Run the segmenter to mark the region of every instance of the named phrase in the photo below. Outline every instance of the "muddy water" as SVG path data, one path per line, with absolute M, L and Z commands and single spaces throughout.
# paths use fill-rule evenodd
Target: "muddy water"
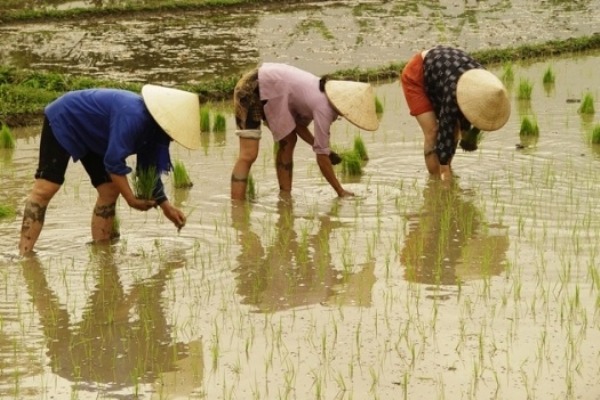
M 375 90 L 386 106 L 378 133 L 361 133 L 370 156 L 362 177 L 342 180 L 358 197 L 340 201 L 320 175 L 311 150 L 298 145 L 292 198 L 278 197 L 270 135 L 265 135 L 253 174 L 257 184 L 257 199 L 246 208 L 230 204 L 227 183 L 238 150 L 230 110 L 213 105 L 227 114 L 228 128 L 226 135 L 204 134 L 203 149 L 193 152 L 174 146 L 171 154 L 185 163 L 195 184 L 189 191 L 174 191 L 165 179 L 171 198 L 190 216 L 187 226 L 179 233 L 154 210 L 143 214 L 118 204 L 122 240 L 109 247 L 88 246 L 90 213 L 95 197 L 81 165 L 71 165 L 65 184 L 49 207 L 36 258 L 25 261 L 14 260 L 20 216 L 0 220 L 0 398 L 160 399 L 175 398 L 227 399 L 231 398 L 416 399 L 496 398 L 591 399 L 599 398 L 598 371 L 600 347 L 600 210 L 599 151 L 585 136 L 599 117 L 581 118 L 573 101 L 589 91 L 598 98 L 600 54 L 516 66 L 512 94 L 521 78 L 534 83 L 531 103 L 514 102 L 511 118 L 502 131 L 486 134 L 477 153 L 457 153 L 454 163 L 456 178 L 451 184 L 429 179 L 422 160 L 422 140 L 396 82 L 379 84 Z M 19 129 L 16 151 L 1 153 L 2 201 L 20 209 L 33 178 L 40 127 Z M 349 148 L 358 130 L 340 120 L 333 129 L 333 143 L 339 148 Z M 522 140 L 518 134 L 522 115 L 536 118 L 541 134 L 536 142 Z M 556 72 L 556 85 L 545 89 L 540 80 L 548 65 Z
M 95 17 L 48 23 L 5 24 L 0 27 L 0 63 L 122 80 L 173 84 L 195 82 L 236 74 L 264 61 L 288 62 L 318 74 L 354 67 L 370 68 L 407 60 L 412 53 L 439 43 L 450 43 L 471 51 L 496 47 L 505 47 L 587 35 L 600 31 L 600 0 L 564 1 L 495 0 L 485 1 L 407 1 L 325 1 L 291 5 L 287 4 L 254 9 L 231 9 L 225 14 L 221 11 L 137 15 L 133 18 Z M 60 8 L 101 6 L 120 2 L 84 1 L 54 1 L 35 4 Z

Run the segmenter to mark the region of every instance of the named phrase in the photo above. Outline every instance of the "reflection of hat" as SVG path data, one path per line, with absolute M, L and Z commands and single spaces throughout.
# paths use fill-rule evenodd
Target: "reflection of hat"
M 326 82 L 325 87 L 325 92 L 336 111 L 350 122 L 360 128 L 369 131 L 373 131 L 377 129 L 379 124 L 375 109 L 375 97 L 371 85 L 367 83 L 348 81 L 331 80 Z
M 198 149 L 201 145 L 199 97 L 193 93 L 177 89 L 147 84 L 142 87 L 142 96 L 145 104 L 152 116 L 161 128 L 174 140 L 183 146 L 190 149 Z
M 472 69 L 463 73 L 458 80 L 456 92 L 457 101 L 460 109 L 468 121 L 476 127 L 484 131 L 493 131 L 499 129 L 504 126 L 510 115 L 511 110 L 509 101 L 507 91 L 501 81 L 492 73 L 484 69 Z

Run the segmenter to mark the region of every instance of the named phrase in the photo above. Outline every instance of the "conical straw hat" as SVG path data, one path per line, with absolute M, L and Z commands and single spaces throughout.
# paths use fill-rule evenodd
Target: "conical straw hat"
M 348 81 L 331 80 L 326 82 L 325 87 L 325 92 L 329 100 L 340 115 L 359 128 L 369 131 L 376 131 L 379 125 L 375 107 L 375 97 L 371 85 L 367 83 Z
M 183 146 L 190 149 L 197 149 L 201 147 L 200 114 L 199 97 L 193 93 L 177 89 L 147 84 L 142 87 L 142 96 L 145 104 L 152 116 L 161 128 L 174 140 Z
M 483 131 L 492 131 L 497 130 L 504 126 L 510 115 L 511 109 L 507 91 L 501 81 L 492 73 L 484 69 L 471 69 L 462 74 L 458 81 L 457 86 L 456 94 L 458 105 L 460 109 L 468 121 L 473 125 Z

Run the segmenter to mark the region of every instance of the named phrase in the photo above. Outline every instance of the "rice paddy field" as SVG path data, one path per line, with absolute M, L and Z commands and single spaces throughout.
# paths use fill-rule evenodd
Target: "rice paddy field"
M 251 202 L 231 203 L 228 182 L 239 149 L 230 102 L 203 103 L 202 149 L 192 152 L 172 143 L 170 155 L 179 168 L 163 178 L 169 198 L 189 216 L 187 224 L 180 232 L 156 210 L 140 212 L 118 202 L 120 238 L 110 244 L 90 244 L 90 219 L 96 195 L 81 164 L 71 164 L 63 187 L 50 204 L 35 256 L 19 259 L 17 247 L 24 202 L 33 183 L 41 130 L 37 122 L 10 128 L 15 148 L 0 148 L 0 399 L 207 399 L 211 400 L 282 399 L 362 400 L 419 399 L 600 399 L 600 143 L 600 74 L 600 51 L 490 66 L 506 83 L 512 100 L 512 115 L 501 131 L 485 133 L 477 152 L 456 152 L 453 181 L 431 179 L 424 166 L 422 135 L 414 118 L 410 117 L 398 81 L 372 82 L 383 110 L 378 132 L 364 132 L 339 119 L 331 131 L 333 147 L 341 153 L 362 138 L 369 156 L 357 177 L 335 167 L 342 184 L 357 196 L 340 200 L 322 177 L 311 149 L 299 141 L 296 149 L 293 192 L 288 196 L 278 193 L 271 134 L 264 128 L 260 155 L 252 170 L 254 191 Z M 0 61 L 3 65 L 125 81 L 175 85 L 235 75 L 262 61 L 288 62 L 319 75 L 344 68 L 370 68 L 407 60 L 413 53 L 440 42 L 474 51 L 590 35 L 600 30 L 600 0 L 564 1 L 304 1 L 210 9 L 155 9 L 155 0 L 4 0 L 0 6 Z M 176 188 L 175 177 L 181 173 L 192 181 Z M 102 11 L 111 7 L 124 7 L 114 14 Z M 172 4 L 191 4 L 194 0 L 173 0 Z
M 421 133 L 415 120 L 409 115 L 397 81 L 372 83 L 384 108 L 378 132 L 363 132 L 342 120 L 335 122 L 331 141 L 338 150 L 350 148 L 356 136 L 362 137 L 369 155 L 361 176 L 338 176 L 357 197 L 339 199 L 321 176 L 311 149 L 299 142 L 295 159 L 294 188 L 290 197 L 278 194 L 272 139 L 265 128 L 258 162 L 254 164 L 255 200 L 240 205 L 229 200 L 229 178 L 238 147 L 229 103 L 210 103 L 211 117 L 225 115 L 226 132 L 204 132 L 202 150 L 189 151 L 172 144 L 172 157 L 185 165 L 194 186 L 175 190 L 170 175 L 163 178 L 171 200 L 188 214 L 188 224 L 179 232 L 155 210 L 138 212 L 118 203 L 121 239 L 110 245 L 90 245 L 90 217 L 96 194 L 80 164 L 70 165 L 64 186 L 50 204 L 34 258 L 18 259 L 16 250 L 23 202 L 31 186 L 37 158 L 40 126 L 11 129 L 17 141 L 14 150 L 0 150 L 2 201 L 18 211 L 0 222 L 0 398 L 22 399 L 599 399 L 600 361 L 600 147 L 591 142 L 590 133 L 599 122 L 598 115 L 578 112 L 586 94 L 599 99 L 600 77 L 597 72 L 598 52 L 491 69 L 506 80 L 513 100 L 511 119 L 500 131 L 485 134 L 477 152 L 458 152 L 453 163 L 455 176 L 451 182 L 431 179 L 424 168 Z M 525 117 L 538 126 L 539 135 L 520 134 Z M 530 84 L 530 99 L 518 99 L 524 81 Z M 550 67 L 555 82 L 543 84 L 543 76 Z

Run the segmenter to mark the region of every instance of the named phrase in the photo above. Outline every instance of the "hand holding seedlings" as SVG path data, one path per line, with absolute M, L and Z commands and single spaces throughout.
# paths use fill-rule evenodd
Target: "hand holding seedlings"
M 451 169 L 451 163 L 458 144 L 458 139 L 462 134 L 461 147 L 466 151 L 476 151 L 481 131 L 495 131 L 503 127 L 509 118 L 511 109 L 507 91 L 502 82 L 492 73 L 488 71 L 476 60 L 460 49 L 440 45 L 415 54 L 403 69 L 401 76 L 401 81 L 410 114 L 416 117 L 424 136 L 424 160 L 430 174 L 440 176 L 444 179 Z M 449 90 L 448 82 L 455 82 L 456 86 Z M 451 110 L 444 113 L 440 110 Z
M 199 98 L 196 94 L 176 89 L 144 84 L 140 94 L 118 89 L 96 89 L 78 90 L 67 93 L 50 103 L 45 109 L 39 162 L 34 186 L 25 205 L 19 247 L 21 256 L 32 251 L 41 232 L 49 202 L 62 186 L 69 159 L 78 160 L 83 164 L 98 195 L 92 215 L 92 238 L 96 243 L 114 238 L 113 224 L 116 216 L 116 203 L 119 196 L 123 197 L 131 208 L 145 211 L 158 205 L 179 230 L 185 225 L 185 215 L 169 203 L 160 178 L 160 174 L 171 169 L 169 146 L 172 140 L 189 149 L 197 149 L 201 146 Z M 143 172 L 149 171 L 147 179 L 138 179 L 134 181 L 144 187 L 143 196 L 131 189 L 127 177 L 133 170 L 126 163 L 127 156 L 135 155 L 137 160 L 136 175 L 139 178 Z

